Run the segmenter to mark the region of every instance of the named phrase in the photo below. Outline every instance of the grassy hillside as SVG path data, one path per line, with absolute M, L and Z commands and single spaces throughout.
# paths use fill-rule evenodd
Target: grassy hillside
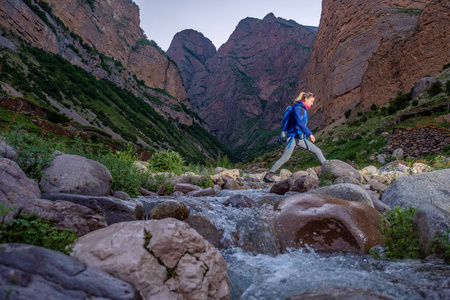
M 8 86 L 21 93 L 24 99 L 46 110 L 50 121 L 59 122 L 71 121 L 59 112 L 76 115 L 89 122 L 91 126 L 113 134 L 117 134 L 119 139 L 142 146 L 151 152 L 166 149 L 172 149 L 180 153 L 188 162 L 205 163 L 209 159 L 215 160 L 219 153 L 231 157 L 230 152 L 202 127 L 195 113 L 186 109 L 182 104 L 176 107 L 169 107 L 175 111 L 182 111 L 193 118 L 194 122 L 192 126 L 184 125 L 163 117 L 146 102 L 151 101 L 160 105 L 165 105 L 161 100 L 147 94 L 144 99 L 139 97 L 107 80 L 97 80 L 94 76 L 83 69 L 73 65 L 58 55 L 50 54 L 38 49 L 29 47 L 21 47 L 16 53 L 4 47 L 0 49 L 0 80 L 4 87 Z

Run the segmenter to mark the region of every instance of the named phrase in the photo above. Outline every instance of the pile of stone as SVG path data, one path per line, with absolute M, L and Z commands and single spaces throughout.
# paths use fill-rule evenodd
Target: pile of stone
M 450 143 L 450 131 L 439 126 L 429 125 L 427 126 L 418 126 L 411 128 L 400 127 L 395 129 L 387 145 L 387 151 L 392 154 L 396 150 L 400 148 L 402 149 L 405 157 L 416 157 L 427 154 L 435 154 L 441 152 L 443 148 Z

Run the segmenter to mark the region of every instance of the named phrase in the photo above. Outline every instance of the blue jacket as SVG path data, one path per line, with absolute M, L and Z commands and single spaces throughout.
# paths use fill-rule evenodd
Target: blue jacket
M 307 126 L 308 114 L 307 110 L 302 101 L 297 101 L 294 105 L 294 110 L 291 116 L 288 132 L 288 135 L 296 134 L 295 135 L 296 138 L 300 138 L 302 139 L 312 135 L 312 133 L 308 128 Z

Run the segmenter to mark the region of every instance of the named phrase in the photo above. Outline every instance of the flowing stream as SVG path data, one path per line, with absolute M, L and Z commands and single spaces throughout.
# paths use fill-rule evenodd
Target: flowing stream
M 224 190 L 216 197 L 182 197 L 177 199 L 188 207 L 191 215 L 203 216 L 223 232 L 222 243 L 227 247 L 221 251 L 227 263 L 228 273 L 230 279 L 231 299 L 265 299 L 269 300 L 302 299 L 450 299 L 450 266 L 418 260 L 410 260 L 388 261 L 374 258 L 370 256 L 345 253 L 324 254 L 316 252 L 312 249 L 292 250 L 286 253 L 280 253 L 273 231 L 272 217 L 274 213 L 273 204 L 283 197 L 269 194 L 267 190 L 244 190 L 236 191 Z M 221 204 L 230 197 L 239 194 L 244 195 L 259 203 L 266 203 L 257 208 L 237 208 Z M 152 207 L 156 199 L 142 197 L 141 201 L 147 204 L 147 208 Z

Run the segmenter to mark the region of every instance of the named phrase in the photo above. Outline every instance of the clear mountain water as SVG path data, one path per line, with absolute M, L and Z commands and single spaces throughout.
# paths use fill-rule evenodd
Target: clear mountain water
M 267 190 L 252 190 L 230 191 L 221 191 L 218 197 L 181 197 L 179 200 L 189 207 L 191 215 L 202 215 L 224 232 L 221 242 L 229 248 L 221 251 L 227 263 L 231 289 L 231 299 L 265 299 L 269 300 L 284 299 L 436 299 L 450 299 L 450 266 L 415 260 L 388 261 L 373 258 L 367 255 L 345 254 L 329 254 L 317 253 L 311 249 L 292 250 L 287 253 L 280 253 L 278 245 L 273 233 L 272 217 L 274 213 L 272 204 L 267 203 L 258 208 L 235 208 L 221 204 L 233 195 L 242 194 L 261 204 L 265 202 L 274 203 L 283 196 L 269 194 Z

